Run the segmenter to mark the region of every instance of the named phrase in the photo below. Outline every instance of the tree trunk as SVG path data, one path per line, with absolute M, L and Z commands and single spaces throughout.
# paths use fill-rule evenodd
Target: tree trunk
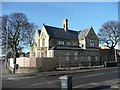
M 13 64 L 14 64 L 13 72 L 15 75 L 15 67 L 16 63 L 17 51 L 14 52 Z

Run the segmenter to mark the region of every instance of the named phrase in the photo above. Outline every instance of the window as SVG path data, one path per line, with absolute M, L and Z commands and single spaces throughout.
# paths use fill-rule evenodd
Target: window
M 94 40 L 90 40 L 90 47 L 95 47 L 95 41 Z
M 73 42 L 73 46 L 76 46 L 76 44 L 77 43 Z
M 66 53 L 66 60 L 69 60 L 69 53 Z
M 50 50 L 49 55 L 51 58 L 52 56 L 52 52 Z
M 38 52 L 37 55 L 37 57 L 40 57 L 40 52 Z
M 61 41 L 58 41 L 58 45 L 62 44 L 61 43 Z
M 98 61 L 98 56 L 96 56 L 95 60 Z
M 88 56 L 89 67 L 90 65 L 91 67 L 91 56 Z
M 78 60 L 77 51 L 75 54 L 75 60 Z
M 45 38 L 43 38 L 42 41 L 42 47 L 45 47 Z
M 42 37 L 45 37 L 44 31 L 42 34 Z
M 58 41 L 58 45 L 64 45 L 64 41 Z
M 38 39 L 38 48 L 40 48 L 40 39 Z
M 89 55 L 88 57 L 88 61 L 91 61 L 91 57 Z

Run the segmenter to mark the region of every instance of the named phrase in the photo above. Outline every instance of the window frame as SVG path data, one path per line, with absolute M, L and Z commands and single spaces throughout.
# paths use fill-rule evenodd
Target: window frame
M 70 54 L 68 53 L 66 53 L 65 56 L 66 57 L 65 60 L 68 61 L 69 61 L 70 57 Z
M 95 40 L 94 39 L 90 39 L 90 47 L 95 47 Z
M 38 48 L 40 48 L 40 39 L 38 39 Z
M 58 45 L 64 45 L 64 41 L 60 40 L 58 41 Z
M 42 41 L 42 47 L 45 47 L 45 38 L 43 38 Z
M 76 51 L 74 55 L 75 56 L 74 60 L 78 60 L 78 53 Z

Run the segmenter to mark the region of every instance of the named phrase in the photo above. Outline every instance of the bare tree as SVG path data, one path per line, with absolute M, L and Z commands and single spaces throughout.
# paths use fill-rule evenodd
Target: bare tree
M 115 49 L 114 48 L 120 39 L 120 23 L 117 21 L 109 21 L 105 23 L 101 26 L 101 27 L 98 33 L 98 34 L 100 41 L 101 44 L 107 44 L 105 45 L 111 49 Z
M 32 33 L 33 33 L 36 26 L 32 23 L 28 22 L 27 16 L 25 14 L 21 13 L 13 13 L 9 15 L 6 15 L 2 16 L 2 26 L 1 30 L 2 36 L 1 41 L 2 39 L 2 52 L 5 53 L 10 51 L 11 53 L 11 50 L 14 54 L 14 64 L 16 64 L 16 57 L 18 57 L 19 52 L 23 49 L 26 44 L 32 44 Z
M 33 43 L 33 38 L 35 31 L 37 27 L 37 26 L 32 23 L 30 23 L 28 29 L 26 38 L 26 42 L 27 46 L 31 46 Z

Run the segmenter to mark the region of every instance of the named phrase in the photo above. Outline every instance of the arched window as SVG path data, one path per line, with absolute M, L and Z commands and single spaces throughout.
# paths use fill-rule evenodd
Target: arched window
M 69 53 L 66 53 L 66 60 L 69 60 Z
M 43 38 L 42 41 L 42 47 L 45 47 L 45 38 Z
M 38 48 L 40 48 L 40 39 L 38 39 Z

